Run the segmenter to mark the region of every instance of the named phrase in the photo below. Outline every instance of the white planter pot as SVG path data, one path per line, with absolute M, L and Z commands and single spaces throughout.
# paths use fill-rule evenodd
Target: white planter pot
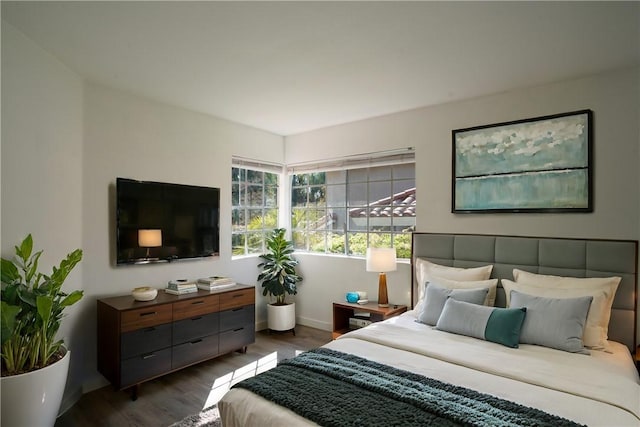
M 284 305 L 277 305 L 269 304 L 267 305 L 268 313 L 268 327 L 270 330 L 281 331 L 286 331 L 294 329 L 296 323 L 295 320 L 295 303 Z
M 1 378 L 1 423 L 3 427 L 25 427 L 54 426 L 61 403 L 67 379 L 71 351 L 67 351 L 64 357 L 55 363 L 37 371 Z

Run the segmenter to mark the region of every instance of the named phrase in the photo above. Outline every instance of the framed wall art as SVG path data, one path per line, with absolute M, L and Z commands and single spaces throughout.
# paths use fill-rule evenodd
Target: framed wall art
M 456 130 L 452 131 L 453 154 L 452 159 L 452 213 L 534 212 L 593 212 L 592 110 L 579 111 Z

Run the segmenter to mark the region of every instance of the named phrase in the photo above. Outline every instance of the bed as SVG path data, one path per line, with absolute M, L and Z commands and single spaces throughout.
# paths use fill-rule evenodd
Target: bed
M 640 426 L 640 379 L 631 355 L 636 346 L 637 241 L 623 240 L 573 239 L 460 234 L 414 233 L 412 241 L 412 309 L 402 315 L 346 334 L 315 352 L 308 352 L 275 369 L 272 375 L 231 389 L 218 404 L 224 426 L 343 425 L 461 425 L 569 425 Z M 534 296 L 531 304 L 572 304 L 583 307 L 579 341 L 583 350 L 562 350 L 544 345 L 520 343 L 513 348 L 499 340 L 480 339 L 464 331 L 446 332 L 446 318 L 462 329 L 480 324 L 464 310 L 490 311 L 489 323 L 495 314 L 519 315 L 516 299 L 533 296 L 517 294 L 526 277 L 542 280 L 546 277 L 554 277 L 550 293 L 560 292 L 564 297 Z M 418 322 L 426 311 L 424 304 L 434 305 L 436 292 L 444 292 L 433 274 L 428 288 L 423 283 L 426 264 L 463 273 L 492 266 L 487 280 L 499 279 L 495 291 L 495 309 L 452 300 L 456 298 L 450 293 L 435 326 Z M 591 311 L 599 307 L 594 296 L 583 304 L 582 298 L 568 298 L 584 283 L 573 279 L 557 282 L 558 277 L 592 278 L 598 281 L 619 278 L 607 310 L 608 333 L 602 346 L 588 345 L 587 328 L 598 331 L 599 323 L 591 323 Z M 261 391 L 297 375 L 301 378 L 270 395 Z M 378 403 L 361 399 L 375 392 L 380 392 Z M 572 306 L 553 311 L 563 316 L 573 310 Z M 303 370 L 310 367 L 320 372 L 319 379 Z M 513 300 L 509 309 L 504 308 L 510 295 Z M 522 279 L 514 282 L 514 269 Z M 339 373 L 348 379 L 335 379 Z M 527 315 L 534 316 L 531 305 Z M 286 407 L 291 400 L 293 410 Z M 435 411 L 438 418 L 429 418 Z

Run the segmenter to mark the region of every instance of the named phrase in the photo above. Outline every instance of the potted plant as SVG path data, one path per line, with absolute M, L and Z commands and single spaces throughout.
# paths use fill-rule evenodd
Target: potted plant
M 285 331 L 292 330 L 295 335 L 295 303 L 285 301 L 287 296 L 297 294 L 297 284 L 303 278 L 296 274 L 295 266 L 299 263 L 291 256 L 294 251 L 293 243 L 285 239 L 285 229 L 280 228 L 273 231 L 266 241 L 268 253 L 260 255 L 263 261 L 257 266 L 263 268 L 257 280 L 262 282 L 264 296 L 269 295 L 272 301 L 267 307 L 268 311 L 268 330 Z
M 83 256 L 80 248 L 68 254 L 58 267 L 54 267 L 50 276 L 38 272 L 38 262 L 43 251 L 33 252 L 33 240 L 30 234 L 15 248 L 16 256 L 11 260 L 1 258 L 1 318 L 2 414 L 2 425 L 54 425 L 58 413 L 67 379 L 70 355 L 62 339 L 56 339 L 65 308 L 74 304 L 82 298 L 83 291 L 74 291 L 69 294 L 62 292 L 61 288 L 66 278 Z

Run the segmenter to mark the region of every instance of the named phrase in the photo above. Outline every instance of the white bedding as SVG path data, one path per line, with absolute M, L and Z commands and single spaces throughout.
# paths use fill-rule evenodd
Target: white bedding
M 591 356 L 569 353 L 537 346 L 523 345 L 515 349 L 476 339 L 443 332 L 415 322 L 415 312 L 408 312 L 403 315 L 342 336 L 324 347 L 349 353 L 509 400 L 592 426 L 640 426 L 640 380 L 628 349 L 621 344 L 611 343 L 612 353 L 593 351 Z M 231 389 L 218 404 L 225 427 L 256 426 L 315 425 L 309 421 L 244 389 Z

